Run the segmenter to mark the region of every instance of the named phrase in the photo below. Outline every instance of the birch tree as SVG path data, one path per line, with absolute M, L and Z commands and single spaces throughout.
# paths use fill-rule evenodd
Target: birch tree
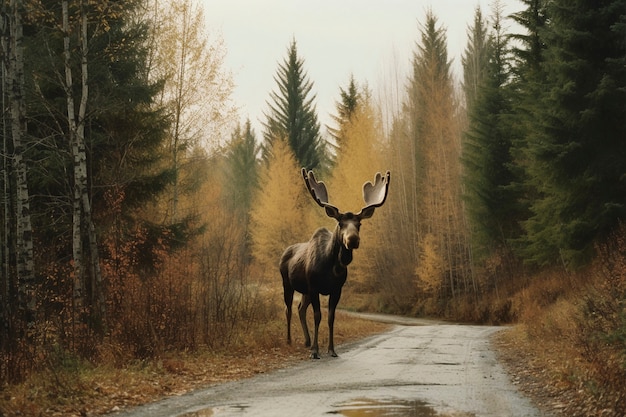
M 20 335 L 28 340 L 32 337 L 35 320 L 35 284 L 32 231 L 30 212 L 30 203 L 27 162 L 25 158 L 27 127 L 26 119 L 23 29 L 24 4 L 22 0 L 12 0 L 3 4 L 5 16 L 2 38 L 2 50 L 3 98 L 6 91 L 10 116 L 10 136 L 12 140 L 9 144 L 6 139 L 8 133 L 5 127 L 4 155 L 9 155 L 4 160 L 5 213 L 4 234 L 5 251 L 3 274 L 3 328 L 7 326 L 10 314 L 18 318 L 18 322 L 13 325 Z M 17 288 L 17 303 L 11 302 L 11 288 Z M 11 261 L 10 250 L 15 250 L 15 264 Z M 14 208 L 9 202 L 15 201 Z
M 94 312 L 102 316 L 104 312 L 104 302 L 102 294 L 102 282 L 96 233 L 92 218 L 91 200 L 88 191 L 88 179 L 85 137 L 85 127 L 89 94 L 88 57 L 89 48 L 88 43 L 88 17 L 87 6 L 84 0 L 80 1 L 78 9 L 78 28 L 72 28 L 70 24 L 70 13 L 68 0 L 62 0 L 63 55 L 65 81 L 64 86 L 66 97 L 69 144 L 73 162 L 73 216 L 72 239 L 74 270 L 74 312 L 81 316 L 85 307 L 85 296 L 86 280 L 90 278 L 91 300 L 95 305 Z M 76 114 L 74 92 L 74 78 L 72 70 L 71 36 L 73 29 L 78 30 L 81 77 L 78 112 Z M 86 235 L 88 242 L 88 251 L 84 249 L 83 240 Z

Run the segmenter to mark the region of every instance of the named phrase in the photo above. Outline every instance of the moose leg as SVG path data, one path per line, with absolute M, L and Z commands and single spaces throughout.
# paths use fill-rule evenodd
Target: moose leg
M 317 292 L 310 297 L 313 308 L 314 314 L 314 332 L 313 343 L 311 349 L 311 359 L 320 359 L 318 341 L 319 327 L 321 320 L 320 298 Z
M 334 349 L 334 329 L 335 311 L 341 296 L 341 290 L 336 293 L 331 293 L 329 299 L 328 316 L 329 338 L 328 353 L 333 357 L 338 357 Z
M 286 307 L 285 311 L 287 324 L 287 340 L 288 344 L 291 344 L 291 325 L 292 311 L 292 307 L 294 292 L 293 288 L 284 286 L 284 299 Z
M 300 302 L 298 307 L 298 311 L 302 329 L 303 331 L 305 342 L 305 347 L 311 347 L 311 341 L 308 329 L 306 318 L 306 314 L 308 307 L 311 303 L 308 295 L 303 294 Z

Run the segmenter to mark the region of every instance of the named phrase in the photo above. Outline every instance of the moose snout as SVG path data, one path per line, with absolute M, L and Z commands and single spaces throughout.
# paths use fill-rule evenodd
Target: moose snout
M 347 235 L 345 238 L 344 244 L 346 248 L 350 250 L 354 249 L 358 249 L 360 242 L 360 238 L 357 234 L 353 234 L 351 235 Z

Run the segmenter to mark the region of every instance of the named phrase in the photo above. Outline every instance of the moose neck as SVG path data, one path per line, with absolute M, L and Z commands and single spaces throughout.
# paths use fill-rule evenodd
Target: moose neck
M 340 231 L 339 224 L 335 229 L 333 241 L 333 251 L 332 249 L 333 258 L 337 260 L 337 267 L 346 268 L 352 262 L 353 256 L 352 249 L 345 248 L 343 241 Z

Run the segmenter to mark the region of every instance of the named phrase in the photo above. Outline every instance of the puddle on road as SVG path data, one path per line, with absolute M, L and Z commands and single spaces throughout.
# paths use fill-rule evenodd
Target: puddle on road
M 349 417 L 449 417 L 475 417 L 475 414 L 463 413 L 440 414 L 434 408 L 424 401 L 416 400 L 395 399 L 395 398 L 380 400 L 364 398 L 359 398 L 349 402 L 343 403 L 336 406 L 337 410 L 332 411 L 327 413 Z

